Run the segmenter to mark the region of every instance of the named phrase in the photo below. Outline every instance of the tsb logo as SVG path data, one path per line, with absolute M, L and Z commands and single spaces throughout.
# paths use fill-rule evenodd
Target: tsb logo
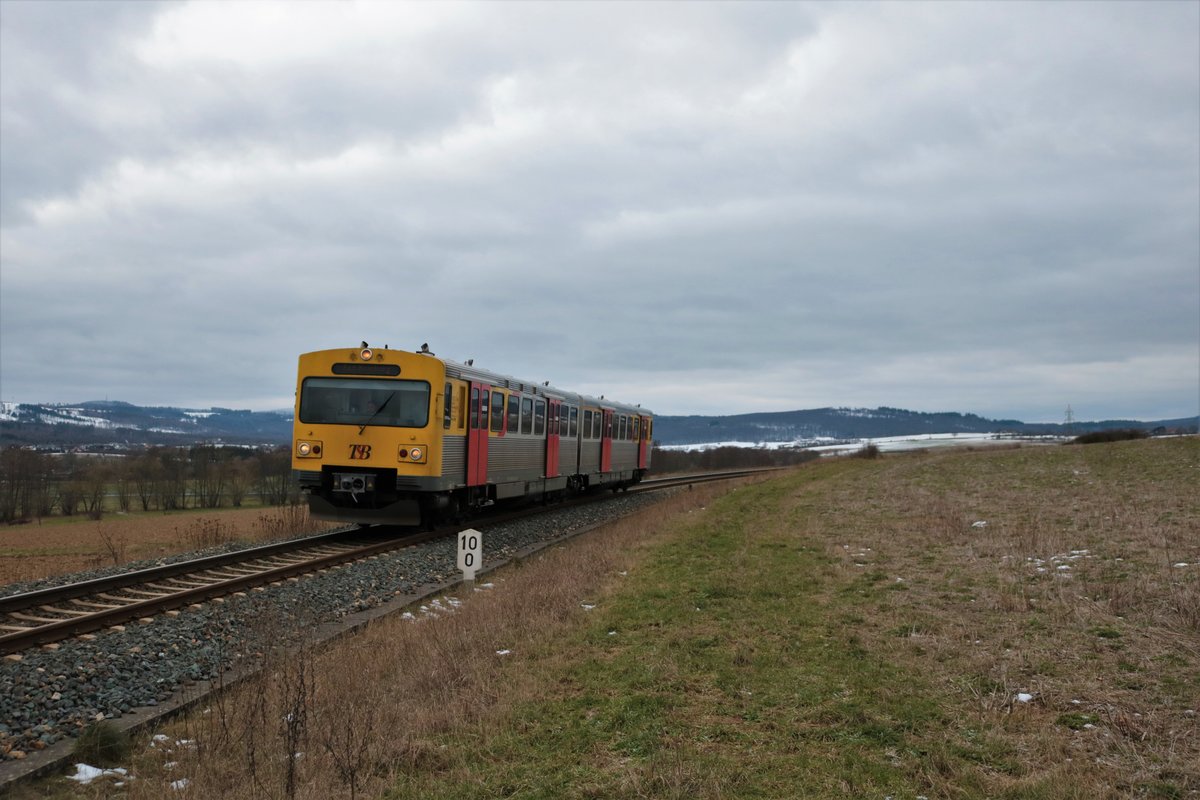
M 353 444 L 350 447 L 350 453 L 349 458 L 352 460 L 369 460 L 371 453 L 371 445 Z

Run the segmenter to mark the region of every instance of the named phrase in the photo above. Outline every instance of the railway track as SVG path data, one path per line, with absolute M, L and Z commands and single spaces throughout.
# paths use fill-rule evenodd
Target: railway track
M 348 538 L 348 528 L 314 537 L 290 541 L 0 598 L 0 653 L 4 655 L 154 616 L 172 610 L 366 558 L 397 548 L 423 542 L 430 534 L 395 536 L 370 541 Z
M 409 547 L 449 534 L 461 526 L 451 525 L 424 532 L 370 536 L 371 529 L 344 528 L 318 536 L 284 542 L 0 598 L 0 656 L 122 625 L 133 620 L 146 620 L 163 613 L 368 558 L 403 547 Z M 694 483 L 743 477 L 763 470 L 741 470 L 732 472 L 667 477 L 647 481 L 628 489 L 632 492 L 655 491 Z M 484 527 L 541 512 L 541 507 L 481 518 L 475 522 Z M 603 501 L 603 494 L 583 496 L 555 507 Z
M 630 491 L 652 491 L 699 483 L 732 479 L 775 472 L 781 469 L 777 467 L 766 467 L 723 471 L 719 472 L 699 473 L 690 475 L 670 476 L 643 481 L 628 490 Z

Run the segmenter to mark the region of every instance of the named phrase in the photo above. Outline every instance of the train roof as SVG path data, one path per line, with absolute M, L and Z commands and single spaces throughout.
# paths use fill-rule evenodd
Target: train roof
M 494 386 L 537 395 L 542 395 L 556 399 L 572 400 L 583 404 L 615 409 L 628 412 L 653 416 L 653 412 L 638 405 L 612 400 L 602 396 L 598 397 L 587 395 L 557 387 L 547 382 L 538 383 L 519 379 L 477 367 L 472 364 L 465 364 L 446 359 L 439 359 L 444 363 L 448 375 L 463 379 L 489 383 Z
M 373 348 L 378 352 L 403 354 L 407 357 L 422 356 L 442 363 L 448 376 L 471 381 L 486 382 L 493 386 L 538 395 L 633 413 L 653 416 L 653 412 L 638 405 L 612 400 L 602 396 L 598 397 L 582 394 L 554 386 L 549 383 L 523 380 L 475 366 L 473 362 L 463 363 L 439 357 L 425 346 L 418 350 L 392 349 L 386 345 L 382 348 Z M 323 351 L 314 351 L 303 355 L 313 355 L 320 353 L 344 352 L 346 348 L 331 348 Z

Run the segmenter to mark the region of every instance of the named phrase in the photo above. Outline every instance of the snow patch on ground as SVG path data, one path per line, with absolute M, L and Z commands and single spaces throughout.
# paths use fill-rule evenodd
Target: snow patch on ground
M 76 774 L 67 777 L 67 779 L 75 781 L 83 785 L 87 785 L 96 779 L 101 777 L 108 776 L 119 778 L 126 778 L 128 774 L 126 769 L 122 768 L 106 769 L 97 768 L 84 763 L 75 763 Z
M 697 444 L 660 446 L 663 450 L 701 451 L 725 447 L 733 447 L 770 450 L 786 448 L 793 449 L 808 449 L 824 455 L 838 455 L 855 452 L 868 445 L 874 445 L 884 452 L 893 452 L 940 447 L 969 445 L 978 446 L 1012 443 L 1057 443 L 1062 441 L 1060 437 L 1042 436 L 1015 437 L 1011 434 L 991 433 L 942 433 L 846 440 L 840 440 L 827 437 L 814 437 L 782 442 L 761 442 L 731 441 Z
M 88 415 L 83 408 L 58 407 L 48 414 L 45 409 L 38 417 L 39 422 L 52 425 L 65 424 L 94 427 L 104 429 L 113 429 L 118 427 L 108 419 Z

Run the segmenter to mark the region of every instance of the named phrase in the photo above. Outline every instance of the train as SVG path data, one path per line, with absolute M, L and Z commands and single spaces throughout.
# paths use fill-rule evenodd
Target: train
M 555 500 L 577 493 L 604 489 L 621 490 L 638 483 L 650 468 L 654 415 L 639 406 L 567 391 L 543 382 L 520 380 L 465 363 L 438 358 L 426 344 L 413 351 L 371 347 L 364 341 L 361 346 L 304 353 L 299 356 L 292 448 L 292 469 L 313 518 L 349 523 L 425 526 L 466 518 L 487 506 L 522 500 Z

